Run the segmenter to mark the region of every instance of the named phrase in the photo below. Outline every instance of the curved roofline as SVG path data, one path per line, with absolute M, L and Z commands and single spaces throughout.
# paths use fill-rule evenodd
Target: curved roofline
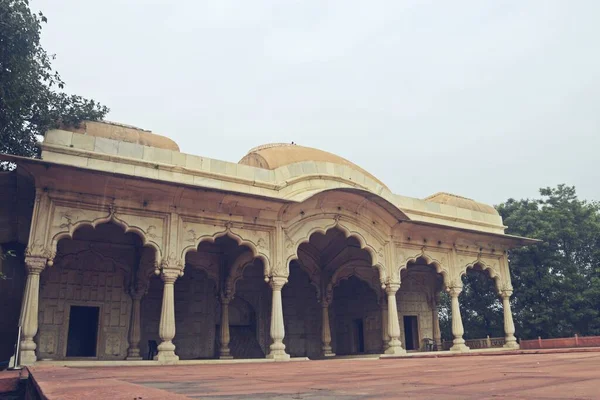
M 388 188 L 383 182 L 373 175 L 359 166 L 343 157 L 337 155 L 326 151 L 310 147 L 303 146 L 293 143 L 271 143 L 258 146 L 251 149 L 238 163 L 239 164 L 270 170 L 276 170 L 280 168 L 306 162 L 325 162 L 349 168 L 358 172 L 368 177 L 382 186 Z M 332 170 L 330 174 L 334 174 Z

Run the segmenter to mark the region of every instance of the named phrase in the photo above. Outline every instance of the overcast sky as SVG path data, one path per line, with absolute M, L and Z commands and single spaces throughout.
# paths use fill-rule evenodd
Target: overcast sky
M 600 0 L 435 1 L 231 0 L 31 0 L 32 10 L 41 10 L 48 18 L 41 38 L 47 51 L 58 55 L 54 65 L 67 83 L 66 91 L 95 99 L 112 108 L 108 120 L 135 125 L 173 138 L 183 152 L 236 162 L 252 147 L 271 142 L 292 142 L 332 152 L 351 160 L 384 181 L 394 193 L 421 198 L 442 190 L 494 204 L 508 199 L 538 196 L 538 188 L 563 183 L 575 185 L 581 198 L 600 201 Z

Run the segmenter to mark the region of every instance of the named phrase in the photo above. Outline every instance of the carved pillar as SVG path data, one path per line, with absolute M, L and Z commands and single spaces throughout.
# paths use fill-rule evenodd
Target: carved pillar
M 389 346 L 390 336 L 389 338 L 388 331 L 388 308 L 386 300 L 383 297 L 381 301 L 382 323 L 382 347 L 384 352 L 386 351 Z
M 132 306 L 128 338 L 129 344 L 126 360 L 142 360 L 140 353 L 140 348 L 139 346 L 141 338 L 141 314 L 140 310 L 141 300 L 146 291 L 146 287 L 141 285 L 137 285 L 131 290 Z
M 221 315 L 220 338 L 220 352 L 219 359 L 232 359 L 233 357 L 230 353 L 229 343 L 230 343 L 229 316 L 228 307 L 231 299 L 223 294 L 221 297 Z
M 180 269 L 167 269 L 163 268 L 161 276 L 164 283 L 162 305 L 159 329 L 159 335 L 162 341 L 158 348 L 158 354 L 155 359 L 162 363 L 175 363 L 179 358 L 175 353 L 175 346 L 172 341 L 176 334 L 175 317 L 174 290 L 174 284 L 176 280 L 180 275 Z
M 25 264 L 28 272 L 23 299 L 22 312 L 20 322 L 22 329 L 20 347 L 20 354 L 19 361 L 20 365 L 26 366 L 34 364 L 37 359 L 35 352 L 37 346 L 33 339 L 37 333 L 38 329 L 38 314 L 40 274 L 46 266 L 47 258 L 32 256 L 25 257 Z
M 438 307 L 439 301 L 439 293 L 435 293 L 433 297 L 432 317 L 433 319 L 433 338 L 437 351 L 442 351 L 442 342 L 440 326 L 439 319 L 439 311 Z
M 510 303 L 510 297 L 512 294 L 512 290 L 503 290 L 500 294 L 502 298 L 503 302 L 504 319 L 505 341 L 504 347 L 517 349 L 520 347 L 514 335 L 515 330 Z
M 272 277 L 270 281 L 270 285 L 272 289 L 272 300 L 271 323 L 270 332 L 272 343 L 270 346 L 270 352 L 267 356 L 267 358 L 278 360 L 290 360 L 290 355 L 285 352 L 285 345 L 282 343 L 285 336 L 285 332 L 283 316 L 282 301 L 281 291 L 283 287 L 287 282 L 287 278 L 283 277 Z
M 388 309 L 388 334 L 390 339 L 388 344 L 388 348 L 385 350 L 385 354 L 402 354 L 406 353 L 406 350 L 402 348 L 401 341 L 399 340 L 400 334 L 400 327 L 398 317 L 396 298 L 396 293 L 400 287 L 400 284 L 391 283 L 386 286 Z
M 458 297 L 462 290 L 462 287 L 454 287 L 447 289 L 451 297 L 451 306 L 452 328 L 452 332 L 454 337 L 453 341 L 453 345 L 449 350 L 454 351 L 462 352 L 469 351 L 469 348 L 465 345 L 465 341 L 463 338 L 464 330 L 461 316 L 460 312 L 460 308 L 459 304 Z
M 331 357 L 336 355 L 332 352 L 331 342 L 331 333 L 329 313 L 329 309 L 330 301 L 326 300 L 321 301 L 322 313 L 322 351 L 324 357 Z

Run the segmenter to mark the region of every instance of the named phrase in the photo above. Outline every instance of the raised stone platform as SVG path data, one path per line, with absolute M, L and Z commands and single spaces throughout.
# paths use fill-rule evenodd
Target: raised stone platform
M 402 359 L 366 359 L 338 359 L 297 363 L 248 363 L 199 365 L 76 368 L 72 367 L 38 366 L 30 368 L 34 383 L 47 399 L 109 398 L 114 399 L 179 399 L 192 398 L 215 399 L 247 399 L 251 398 L 302 399 L 425 398 L 448 399 L 513 398 L 526 399 L 598 398 L 600 383 L 600 352 L 591 350 L 582 352 L 577 350 L 568 352 L 523 352 L 519 354 L 501 353 L 479 353 L 477 357 L 463 355 L 437 358 L 406 357 Z

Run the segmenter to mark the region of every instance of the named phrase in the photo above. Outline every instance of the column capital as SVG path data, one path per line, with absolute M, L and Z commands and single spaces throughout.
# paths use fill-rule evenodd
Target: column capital
M 504 289 L 499 291 L 499 294 L 502 299 L 508 299 L 512 296 L 513 292 L 513 290 L 511 289 Z
M 164 283 L 174 283 L 177 279 L 179 277 L 183 275 L 183 271 L 182 271 L 178 269 L 174 269 L 162 268 L 161 273 L 161 277 Z
M 280 291 L 283 287 L 288 281 L 289 280 L 285 277 L 275 276 L 270 278 L 270 285 L 273 291 Z
M 448 287 L 446 290 L 450 295 L 452 297 L 458 297 L 462 291 L 462 286 L 456 286 L 452 287 Z
M 27 270 L 29 274 L 35 274 L 39 275 L 43 271 L 47 264 L 49 260 L 45 257 L 37 256 L 25 256 L 25 263 Z
M 222 305 L 223 304 L 229 304 L 233 298 L 227 293 L 221 292 L 219 295 L 219 299 Z
M 397 294 L 396 293 L 399 289 L 401 285 L 399 284 L 401 283 L 387 283 L 386 286 L 385 290 L 388 296 L 393 295 Z

